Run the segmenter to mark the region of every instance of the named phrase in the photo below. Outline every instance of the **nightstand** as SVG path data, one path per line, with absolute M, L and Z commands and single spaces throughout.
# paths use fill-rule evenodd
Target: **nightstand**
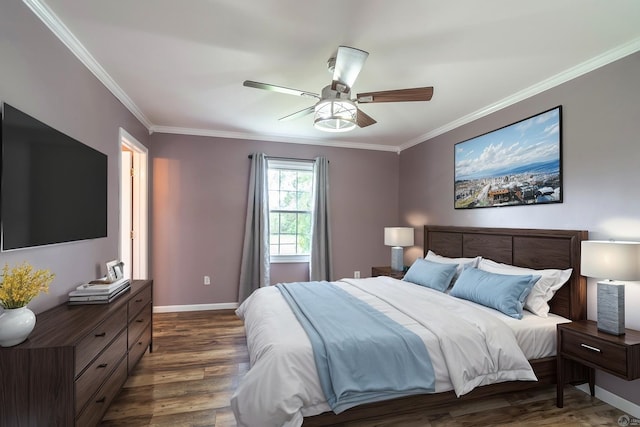
M 372 277 L 381 276 L 387 276 L 392 277 L 398 279 L 402 279 L 407 271 L 398 271 L 392 270 L 390 266 L 383 266 L 381 267 L 372 267 L 371 273 Z
M 585 320 L 557 325 L 557 405 L 560 409 L 563 405 L 563 392 L 567 371 L 567 360 L 576 362 L 588 368 L 589 374 L 589 384 L 591 395 L 594 396 L 595 374 L 595 369 L 599 369 L 628 381 L 640 378 L 640 331 L 626 329 L 625 335 L 618 336 L 599 331 L 596 322 Z

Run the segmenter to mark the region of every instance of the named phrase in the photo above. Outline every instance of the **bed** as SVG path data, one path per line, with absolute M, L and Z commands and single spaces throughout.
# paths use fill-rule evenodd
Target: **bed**
M 482 257 L 496 262 L 533 269 L 572 269 L 572 273 L 565 285 L 560 288 L 549 303 L 551 320 L 557 316 L 565 321 L 586 318 L 586 279 L 579 274 L 580 242 L 587 237 L 587 231 L 485 228 L 438 226 L 424 226 L 424 247 L 425 255 L 430 251 L 449 258 L 467 258 Z M 516 390 L 520 390 L 555 383 L 556 361 L 552 350 L 536 353 L 536 348 L 527 350 L 528 364 L 538 381 L 532 381 L 524 372 L 519 381 L 502 378 L 498 384 L 485 385 L 480 380 L 477 387 L 461 392 L 458 388 L 452 389 L 436 378 L 435 393 L 422 394 L 385 400 L 353 407 L 338 414 L 327 412 L 327 403 L 317 398 L 317 390 L 313 390 L 312 397 L 305 396 L 306 391 L 294 394 L 304 395 L 304 406 L 287 425 L 300 425 L 304 414 L 304 425 L 330 425 L 353 420 L 370 418 L 389 413 L 397 413 L 440 404 L 456 399 L 473 399 Z M 246 412 L 253 402 L 264 410 L 272 404 L 265 400 L 267 395 L 277 394 L 287 386 L 279 383 L 281 378 L 291 372 L 300 377 L 305 385 L 314 382 L 313 376 L 296 365 L 301 359 L 300 366 L 308 365 L 309 361 L 298 354 L 293 354 L 284 348 L 290 345 L 294 347 L 305 337 L 290 335 L 292 316 L 280 323 L 271 323 L 270 329 L 287 328 L 287 334 L 282 334 L 277 338 L 265 338 L 267 334 L 262 335 L 260 319 L 245 319 L 245 326 L 248 331 L 248 345 L 253 367 L 242 381 L 232 399 L 232 406 L 236 414 Z M 362 281 L 348 280 L 338 285 L 361 299 L 363 293 L 397 279 L 381 278 Z M 273 353 L 283 352 L 285 371 L 272 366 L 264 374 L 253 372 L 255 363 L 267 351 Z M 267 303 L 272 314 L 277 311 L 287 311 L 277 300 Z M 395 282 L 399 290 L 405 286 L 408 292 L 418 292 L 401 282 Z M 570 379 L 576 379 L 583 374 L 577 371 L 570 374 Z M 245 316 L 246 307 L 240 306 L 238 315 Z M 437 360 L 433 365 L 436 372 L 442 368 Z M 269 289 L 262 294 L 272 293 L 272 298 L 276 289 Z M 265 415 L 264 425 L 268 425 L 269 416 Z M 285 345 L 277 340 L 284 336 Z M 283 424 L 281 417 L 275 424 Z M 452 378 L 450 382 L 456 385 L 456 379 Z M 398 314 L 400 322 L 404 314 Z M 263 341 L 274 339 L 274 343 Z

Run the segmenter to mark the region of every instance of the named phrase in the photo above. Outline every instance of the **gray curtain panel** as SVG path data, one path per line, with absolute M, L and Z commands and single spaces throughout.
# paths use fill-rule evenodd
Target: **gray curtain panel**
M 262 153 L 255 153 L 251 159 L 251 166 L 245 229 L 239 288 L 239 302 L 243 301 L 256 289 L 270 284 L 269 223 L 268 189 L 267 184 L 268 180 L 267 161 L 266 156 Z
M 314 167 L 314 211 L 312 217 L 312 229 L 310 263 L 310 281 L 326 280 L 330 281 L 333 277 L 332 262 L 330 218 L 329 193 L 329 178 L 328 171 L 329 161 L 323 157 L 316 157 Z

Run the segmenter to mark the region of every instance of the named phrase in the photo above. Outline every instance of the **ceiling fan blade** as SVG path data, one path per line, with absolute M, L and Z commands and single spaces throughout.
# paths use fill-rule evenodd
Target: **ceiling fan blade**
M 374 119 L 365 113 L 360 109 L 358 109 L 357 114 L 357 125 L 361 128 L 363 128 L 371 125 L 377 123 Z
M 433 93 L 433 87 L 423 87 L 419 88 L 415 88 L 395 90 L 372 92 L 358 94 L 356 99 L 358 103 L 394 102 L 425 101 L 431 100 Z
M 286 121 L 298 118 L 310 114 L 314 112 L 315 106 L 310 106 L 312 107 L 309 107 L 291 114 L 283 117 L 278 120 L 282 121 Z
M 246 80 L 243 84 L 244 86 L 276 92 L 299 96 L 309 97 L 313 98 L 320 99 L 320 95 L 313 93 L 285 87 L 269 84 Z
M 333 81 L 347 86 L 349 90 L 353 85 L 365 62 L 369 54 L 365 51 L 347 46 L 339 46 L 337 51 L 333 76 Z

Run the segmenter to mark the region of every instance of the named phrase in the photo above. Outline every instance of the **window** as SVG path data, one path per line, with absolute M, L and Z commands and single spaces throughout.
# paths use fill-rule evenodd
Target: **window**
M 268 160 L 268 189 L 269 193 L 270 247 L 271 262 L 307 262 L 310 251 L 312 203 L 313 163 L 298 161 Z

